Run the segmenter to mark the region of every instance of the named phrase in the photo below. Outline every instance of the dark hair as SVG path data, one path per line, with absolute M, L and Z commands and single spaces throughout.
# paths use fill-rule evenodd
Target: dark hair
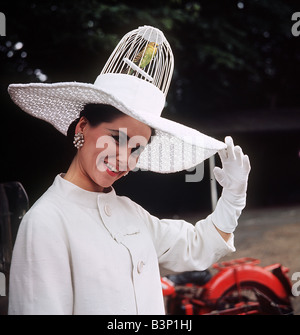
M 67 132 L 67 136 L 70 142 L 73 146 L 73 142 L 75 133 L 75 129 L 81 117 L 85 117 L 93 128 L 104 122 L 111 122 L 120 117 L 124 115 L 123 113 L 116 108 L 110 105 L 104 104 L 98 104 L 90 103 L 85 105 L 80 113 L 80 116 L 70 124 Z M 151 127 L 151 136 L 155 135 L 155 130 Z M 150 136 L 150 139 L 148 143 L 152 140 Z
M 80 116 L 70 124 L 67 132 L 67 136 L 72 141 L 75 134 L 75 129 L 81 117 L 85 117 L 88 121 L 92 127 L 96 127 L 98 125 L 103 122 L 113 122 L 116 118 L 121 117 L 123 113 L 117 109 L 110 105 L 102 104 L 86 104 L 80 113 Z

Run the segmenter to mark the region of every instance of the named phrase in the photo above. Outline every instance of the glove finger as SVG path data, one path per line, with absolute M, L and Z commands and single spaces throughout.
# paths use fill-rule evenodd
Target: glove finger
M 227 149 L 221 149 L 223 150 L 219 150 L 218 153 L 222 162 L 223 163 L 228 157 L 227 153 Z
M 219 167 L 215 167 L 213 170 L 213 171 L 215 178 L 219 184 L 223 187 L 225 186 L 223 185 L 226 178 L 225 177 L 224 171 L 220 168 Z
M 231 136 L 226 136 L 225 139 L 225 144 L 227 144 L 227 151 L 228 159 L 233 160 L 235 160 L 236 159 L 234 151 L 234 144 L 233 140 Z
M 234 152 L 236 157 L 237 163 L 241 166 L 243 166 L 243 159 L 244 155 L 241 147 L 239 146 L 235 146 L 234 148 Z
M 251 169 L 251 166 L 250 161 L 248 155 L 244 155 L 243 158 L 243 167 L 246 172 L 249 173 Z

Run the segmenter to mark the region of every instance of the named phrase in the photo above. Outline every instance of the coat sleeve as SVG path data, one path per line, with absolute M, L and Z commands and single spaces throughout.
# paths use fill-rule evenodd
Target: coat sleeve
M 158 219 L 157 217 L 151 215 L 144 209 L 137 205 L 137 209 L 142 219 L 146 224 L 152 238 L 157 254 L 160 267 L 161 275 L 165 275 L 180 272 L 197 270 L 201 271 L 206 269 L 221 258 L 227 254 L 235 251 L 233 233 L 227 243 L 223 239 L 214 226 L 211 214 L 205 219 L 199 221 L 194 225 L 183 220 Z
M 53 214 L 49 213 L 46 208 L 39 208 L 31 210 L 24 216 L 19 229 L 13 253 L 10 275 L 9 300 L 9 314 L 25 315 L 48 314 L 72 314 L 73 308 L 73 300 L 71 271 L 69 259 L 68 245 L 62 225 L 58 224 L 62 219 L 58 217 L 53 218 Z

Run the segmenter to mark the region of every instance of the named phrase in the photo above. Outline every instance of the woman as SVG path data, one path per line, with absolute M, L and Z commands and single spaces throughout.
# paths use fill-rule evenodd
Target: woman
M 135 76 L 123 74 L 121 69 L 119 73 L 100 74 L 94 85 L 72 83 L 11 85 L 9 91 L 14 101 L 26 111 L 53 124 L 60 131 L 73 137 L 77 152 L 67 172 L 56 177 L 53 184 L 25 215 L 20 226 L 13 254 L 10 279 L 9 314 L 164 314 L 164 308 L 160 276 L 183 271 L 206 269 L 221 257 L 234 250 L 233 235 L 241 211 L 245 205 L 247 182 L 250 166 L 248 157 L 244 155 L 240 147 L 234 146 L 232 139 L 228 137 L 225 144 L 193 130 L 160 117 L 163 102 L 161 92 L 157 87 Z M 137 167 L 145 167 L 145 160 L 152 171 L 165 172 L 169 165 L 169 172 L 182 169 L 186 160 L 191 160 L 187 152 L 178 160 L 184 142 L 187 150 L 197 150 L 196 163 L 208 156 L 206 151 L 214 152 L 218 150 L 224 167 L 215 169 L 216 178 L 224 188 L 214 212 L 205 219 L 197 222 L 195 226 L 182 220 L 160 220 L 126 197 L 117 196 L 113 188 L 115 182 Z M 196 145 L 186 140 L 188 134 L 194 137 Z M 154 101 L 149 110 L 149 97 Z

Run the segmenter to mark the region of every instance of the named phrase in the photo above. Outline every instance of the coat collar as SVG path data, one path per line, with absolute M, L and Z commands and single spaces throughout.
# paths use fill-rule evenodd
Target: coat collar
M 67 200 L 75 203 L 81 206 L 89 208 L 98 208 L 98 202 L 103 202 L 101 201 L 109 202 L 113 201 L 116 197 L 115 189 L 111 186 L 111 191 L 107 193 L 99 192 L 93 192 L 85 190 L 70 182 L 64 179 L 64 174 L 62 173 L 57 175 L 51 188 L 57 193 Z

